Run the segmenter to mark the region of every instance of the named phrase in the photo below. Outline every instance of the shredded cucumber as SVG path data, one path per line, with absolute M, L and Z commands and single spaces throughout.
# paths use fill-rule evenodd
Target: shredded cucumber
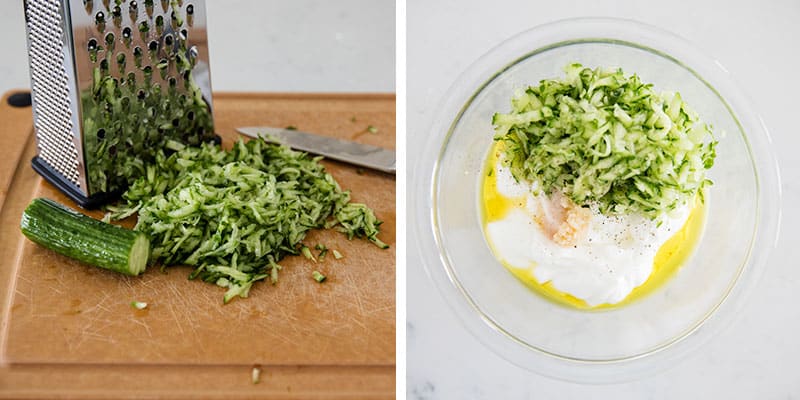
M 133 301 L 132 300 L 131 305 L 132 307 L 138 310 L 143 310 L 148 307 L 148 303 L 145 302 Z
M 654 91 L 652 84 L 643 83 L 637 75 L 625 75 L 621 69 L 586 68 L 576 63 L 565 67 L 566 77 L 561 80 L 543 80 L 536 86 L 529 87 L 512 98 L 510 114 L 494 114 L 495 139 L 504 142 L 504 161 L 516 179 L 534 183 L 547 194 L 558 190 L 582 206 L 596 206 L 604 215 L 641 213 L 653 219 L 685 204 L 712 182 L 705 177 L 706 170 L 712 167 L 716 156 L 716 142 L 712 131 L 682 99 L 679 93 Z
M 123 196 L 126 204 L 109 208 L 113 219 L 124 218 L 138 212 L 138 220 L 135 229 L 144 232 L 152 239 L 152 262 L 159 262 L 164 265 L 185 264 L 197 267 L 189 278 L 197 278 L 229 289 L 223 298 L 226 303 L 235 296 L 246 297 L 253 283 L 269 277 L 275 283 L 281 266 L 277 263 L 287 255 L 303 254 L 313 260 L 310 249 L 302 243 L 308 231 L 315 228 L 334 227 L 350 237 L 364 237 L 383 249 L 386 245 L 377 238 L 381 223 L 366 205 L 350 203 L 350 197 L 316 159 L 286 147 L 267 143 L 260 138 L 248 142 L 238 141 L 231 151 L 225 151 L 215 144 L 205 144 L 200 147 L 176 147 L 174 154 L 157 153 L 155 164 L 147 166 L 145 175 L 134 182 Z
M 312 272 L 312 275 L 313 279 L 319 283 L 323 283 L 327 278 L 327 277 L 318 271 L 317 272 L 316 270 Z

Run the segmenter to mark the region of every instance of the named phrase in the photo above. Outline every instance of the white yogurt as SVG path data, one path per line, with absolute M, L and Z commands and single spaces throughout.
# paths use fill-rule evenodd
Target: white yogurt
M 487 223 L 486 234 L 495 256 L 508 265 L 517 268 L 529 269 L 540 284 L 551 283 L 554 288 L 583 300 L 590 306 L 618 303 L 623 300 L 637 287 L 644 283 L 651 275 L 656 254 L 663 244 L 683 227 L 692 209 L 688 204 L 672 213 L 657 220 L 652 220 L 640 215 L 627 215 L 616 217 L 607 217 L 597 213 L 592 213 L 586 234 L 575 242 L 573 247 L 565 247 L 554 242 L 535 221 L 542 208 L 537 205 L 550 200 L 543 195 L 533 196 L 529 185 L 516 182 L 508 170 L 498 163 L 495 169 L 497 176 L 497 193 L 510 199 L 526 196 L 526 208 L 513 208 L 503 219 Z

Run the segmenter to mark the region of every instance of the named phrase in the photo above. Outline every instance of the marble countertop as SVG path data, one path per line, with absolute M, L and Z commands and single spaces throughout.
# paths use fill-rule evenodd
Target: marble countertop
M 759 283 L 735 322 L 696 352 L 668 371 L 633 383 L 597 386 L 573 384 L 546 378 L 520 368 L 499 357 L 466 332 L 425 273 L 410 236 L 407 275 L 408 294 L 407 351 L 407 392 L 410 399 L 645 399 L 708 398 L 743 399 L 788 399 L 800 397 L 800 374 L 794 366 L 800 358 L 800 273 L 795 236 L 791 232 L 800 222 L 800 165 L 795 161 L 800 139 L 794 121 L 796 117 L 793 98 L 800 90 L 800 51 L 798 47 L 800 11 L 799 2 L 695 1 L 656 2 L 626 1 L 592 1 L 526 2 L 499 0 L 483 2 L 408 0 L 408 165 L 414 165 L 415 147 L 421 144 L 436 108 L 447 88 L 475 59 L 506 38 L 534 26 L 559 19 L 583 16 L 612 16 L 636 20 L 667 29 L 694 42 L 726 67 L 761 115 L 771 132 L 782 172 L 783 213 L 781 238 Z
M 343 0 L 332 2 L 309 0 L 277 1 L 243 0 L 207 0 L 210 59 L 213 89 L 217 91 L 258 92 L 395 92 L 395 5 L 393 0 Z M 0 52 L 3 56 L 0 62 L 0 93 L 13 89 L 29 87 L 24 20 L 21 0 L 0 1 Z

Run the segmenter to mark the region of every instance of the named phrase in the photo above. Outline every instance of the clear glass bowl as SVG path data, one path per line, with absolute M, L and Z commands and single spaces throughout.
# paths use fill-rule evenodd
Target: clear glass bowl
M 779 177 L 767 130 L 722 66 L 677 36 L 639 23 L 614 19 L 573 19 L 540 26 L 507 40 L 474 63 L 449 90 L 428 135 L 430 140 L 422 150 L 412 188 L 421 188 L 412 196 L 413 224 L 409 242 L 416 242 L 429 275 L 470 332 L 501 356 L 519 365 L 550 376 L 579 382 L 615 382 L 637 378 L 664 368 L 718 332 L 735 316 L 748 290 L 753 287 L 771 249 L 775 246 L 780 210 Z M 576 61 L 588 67 L 620 67 L 655 85 L 656 89 L 676 91 L 714 128 L 720 141 L 716 163 L 708 175 L 714 182 L 707 195 L 708 211 L 705 232 L 693 256 L 672 279 L 654 293 L 627 306 L 606 311 L 586 312 L 558 305 L 537 295 L 510 274 L 493 256 L 483 236 L 479 205 L 481 172 L 493 138 L 491 118 L 496 111 L 508 112 L 513 91 L 544 79 L 563 76 L 563 66 Z

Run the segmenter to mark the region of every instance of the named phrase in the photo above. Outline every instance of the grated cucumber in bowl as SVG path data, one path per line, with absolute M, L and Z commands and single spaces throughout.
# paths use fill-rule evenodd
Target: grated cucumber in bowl
M 544 80 L 515 95 L 511 102 L 511 112 L 494 114 L 495 139 L 504 141 L 504 160 L 517 180 L 535 182 L 547 195 L 558 190 L 580 206 L 595 206 L 605 215 L 640 213 L 654 219 L 681 206 L 696 196 L 702 197 L 704 188 L 712 183 L 704 174 L 714 164 L 716 143 L 711 126 L 702 122 L 697 114 L 682 99 L 679 93 L 654 91 L 652 84 L 643 83 L 637 75 L 627 75 L 620 69 L 590 68 L 574 63 L 565 67 L 565 78 Z

